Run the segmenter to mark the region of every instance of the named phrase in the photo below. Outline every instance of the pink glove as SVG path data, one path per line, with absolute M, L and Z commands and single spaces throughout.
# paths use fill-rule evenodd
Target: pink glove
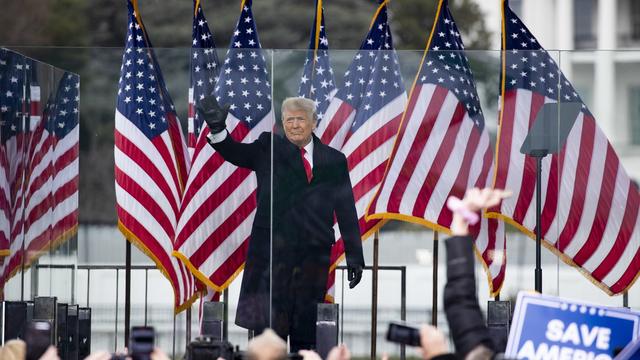
M 465 220 L 468 224 L 472 225 L 476 224 L 479 220 L 478 214 L 468 209 L 465 205 L 462 200 L 454 196 L 450 196 L 447 201 L 447 207 L 453 212 L 460 214 Z

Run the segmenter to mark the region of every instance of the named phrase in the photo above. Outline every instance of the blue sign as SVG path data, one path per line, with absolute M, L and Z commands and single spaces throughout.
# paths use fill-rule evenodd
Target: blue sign
M 625 347 L 615 358 L 615 360 L 640 360 L 640 339 L 636 339 L 636 340 Z
M 520 292 L 516 304 L 505 355 L 507 358 L 557 360 L 609 360 L 614 357 L 614 353 L 622 349 L 639 336 L 640 328 L 640 313 L 620 308 L 614 308 L 533 293 Z

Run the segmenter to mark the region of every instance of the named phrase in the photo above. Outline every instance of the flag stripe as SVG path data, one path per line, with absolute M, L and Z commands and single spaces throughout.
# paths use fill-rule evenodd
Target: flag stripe
M 248 237 L 238 242 L 239 246 L 225 257 L 225 261 L 217 269 L 211 276 L 214 283 L 219 283 L 223 284 L 229 280 L 229 274 L 235 273 L 244 266 L 244 260 L 246 257 L 250 238 Z M 251 215 L 244 220 L 245 223 L 254 217 Z M 226 250 L 227 253 L 232 250 Z
M 224 270 L 219 278 L 213 278 L 213 280 L 219 283 L 221 287 L 230 280 L 232 275 L 236 274 L 237 269 L 233 265 L 241 264 L 238 259 L 233 258 L 232 256 L 243 253 L 237 251 L 240 247 L 244 246 L 243 242 L 250 238 L 244 238 L 238 237 L 242 234 L 246 234 L 250 233 L 251 226 L 255 215 L 255 207 L 252 212 L 246 217 L 241 219 L 241 222 L 237 224 L 228 238 L 231 239 L 238 239 L 243 241 L 225 241 L 215 248 L 215 252 L 209 254 L 205 261 L 201 264 L 200 268 L 211 269 L 217 269 L 213 273 L 224 267 Z M 242 263 L 245 261 L 243 257 Z
M 615 265 L 617 261 L 623 254 L 625 247 L 619 244 L 628 244 L 635 229 L 636 221 L 634 220 L 638 219 L 639 208 L 632 205 L 635 203 L 640 203 L 640 195 L 635 187 L 629 182 L 627 187 L 625 212 L 623 217 L 621 220 L 621 226 L 615 241 L 610 243 L 610 251 L 607 253 L 605 258 L 588 267 L 598 266 L 592 271 L 594 277 L 598 279 L 604 279 Z
M 503 151 L 498 152 L 496 157 L 497 163 L 501 165 L 497 167 L 494 188 L 501 189 L 506 189 L 507 174 L 511 171 L 510 155 L 513 153 L 512 148 L 512 144 L 514 128 L 514 122 L 508 120 L 514 118 L 517 99 L 518 95 L 518 91 L 507 91 L 502 96 L 503 100 L 501 118 L 502 119 L 499 125 L 499 149 Z M 505 204 L 504 199 L 501 204 Z
M 445 140 L 444 136 L 458 105 L 458 100 L 446 88 L 436 87 L 434 95 L 430 100 L 426 113 L 414 113 L 410 121 L 415 119 L 419 124 L 418 132 L 412 143 L 402 166 L 403 176 L 399 177 L 391 196 L 392 199 L 399 198 L 397 202 L 390 202 L 389 211 L 410 214 L 422 184 L 426 181 L 427 171 L 433 167 L 436 151 Z M 425 152 L 425 148 L 433 150 Z
M 637 278 L 640 273 L 640 231 L 634 231 L 633 236 L 627 244 L 623 255 L 605 278 L 603 282 L 610 287 L 610 290 L 614 293 L 618 293 L 626 289 L 628 285 L 633 283 Z M 637 217 L 634 229 L 638 229 L 640 225 L 640 217 Z
M 330 122 L 325 122 L 329 125 L 321 132 L 320 138 L 323 143 L 333 147 L 340 148 L 342 147 L 344 139 L 349 129 L 349 126 L 354 117 L 354 109 L 348 102 L 341 102 L 335 114 L 332 118 Z
M 427 99 L 437 96 L 442 99 L 446 96 L 446 92 L 441 91 L 437 92 L 436 86 L 429 86 L 419 87 L 410 100 L 404 118 L 409 120 L 404 120 L 396 139 L 401 139 L 407 143 L 416 143 L 415 138 L 420 138 L 425 139 L 427 135 L 425 132 L 430 132 L 429 126 L 420 126 L 422 122 L 413 119 L 423 119 L 422 115 L 425 114 L 437 115 L 437 110 L 431 109 L 432 104 L 439 109 L 440 107 L 435 101 L 427 102 Z M 402 194 L 395 193 L 393 189 L 383 189 L 378 202 L 392 211 L 399 208 L 400 204 L 400 199 L 396 198 Z M 399 140 L 396 140 L 393 151 L 390 158 L 404 159 L 404 161 L 416 161 L 415 157 L 422 153 L 421 149 L 417 149 L 409 154 L 408 147 L 400 147 Z M 392 165 L 386 175 L 383 184 L 395 184 L 396 189 L 405 189 L 408 181 L 407 179 L 401 183 L 396 184 L 398 180 L 398 170 Z M 425 115 L 424 119 L 427 123 L 432 120 Z M 407 178 L 413 172 L 407 171 Z M 399 163 L 396 167 L 402 167 Z
M 219 212 L 230 208 L 237 198 L 245 195 L 236 193 L 239 184 L 241 184 L 252 175 L 250 170 L 226 165 L 224 170 L 233 171 L 228 177 L 225 171 L 219 171 L 215 174 L 225 180 L 218 183 L 213 187 L 214 189 L 204 201 L 201 206 L 197 208 L 189 219 L 184 225 L 183 232 L 188 235 L 183 241 L 197 241 L 199 227 L 206 221 L 211 221 L 211 219 L 221 219 L 222 214 L 216 214 Z M 196 266 L 201 265 L 192 257 L 191 262 Z M 219 230 L 215 230 L 210 236 L 214 235 Z M 194 229 L 193 234 L 188 230 Z M 204 242 L 210 245 L 205 238 Z M 239 209 L 235 208 L 234 214 Z
M 117 162 L 117 167 L 122 171 L 121 176 L 127 175 L 121 178 L 125 185 L 134 187 L 134 193 L 138 191 L 146 193 L 140 196 L 146 196 L 153 201 L 153 206 L 157 205 L 164 215 L 162 216 L 171 224 L 168 219 L 175 215 L 175 204 L 162 195 L 167 194 L 167 186 L 162 182 L 147 181 L 148 177 L 157 175 L 154 171 L 156 167 L 140 165 L 146 163 L 151 163 L 150 159 L 139 156 L 132 159 L 128 154 L 138 155 L 134 151 L 128 150 L 122 150 L 126 147 L 119 144 L 123 143 L 127 143 L 123 140 L 118 139 L 114 152 L 114 158 Z M 173 229 L 172 224 L 166 229 Z M 144 201 L 140 203 L 147 204 Z M 166 233 L 171 234 L 173 231 Z
M 618 170 L 618 162 L 614 152 L 610 145 L 608 145 L 603 179 L 613 179 L 613 181 L 603 181 L 600 189 L 596 215 L 591 225 L 591 229 L 585 243 L 580 248 L 575 255 L 569 253 L 574 257 L 574 261 L 579 265 L 583 265 L 584 263 L 593 252 L 598 243 L 603 239 L 603 235 L 605 228 L 609 224 L 608 220 L 612 202 L 614 197 L 615 186 Z
M 393 138 L 390 138 L 384 143 L 370 150 L 366 157 L 356 165 L 352 165 L 348 162 L 351 183 L 355 188 L 355 184 L 359 183 L 367 176 L 370 171 L 372 171 L 382 164 L 386 165 L 387 161 L 387 156 L 393 144 Z M 384 173 L 378 178 L 372 179 L 377 186 L 384 175 Z M 364 148 L 357 150 L 357 152 L 364 152 L 368 150 Z M 360 199 L 354 195 L 355 200 Z
M 541 227 L 541 234 L 547 234 L 550 226 L 554 218 L 555 218 L 558 205 L 558 196 L 560 191 L 559 186 L 559 179 L 563 176 L 562 171 L 563 167 L 560 165 L 564 163 L 564 155 L 566 151 L 566 147 L 561 150 L 559 154 L 553 154 L 551 157 L 551 163 L 549 167 L 549 173 L 545 200 L 540 217 Z
M 373 169 L 368 172 L 366 176 L 357 183 L 353 185 L 353 189 L 354 199 L 358 199 L 364 198 L 366 194 L 370 192 L 371 190 L 376 189 L 379 184 L 379 181 L 382 177 L 386 168 L 386 160 Z
M 377 128 L 368 128 L 364 129 L 365 125 L 356 134 L 357 138 L 349 139 L 342 151 L 347 157 L 349 168 L 352 169 L 359 165 L 362 160 L 368 157 L 371 152 L 376 150 L 395 136 L 395 132 L 392 130 L 396 130 L 399 124 L 402 115 L 401 114 L 391 118 L 388 122 Z M 353 150 L 346 147 L 353 147 L 356 145 L 358 146 Z
M 193 198 L 196 202 L 198 198 L 195 193 L 203 187 L 205 183 L 209 181 L 212 175 L 216 173 L 224 164 L 225 160 L 220 155 L 215 153 L 213 149 L 206 142 L 204 138 L 205 144 L 200 144 L 196 149 L 196 155 L 200 155 L 203 151 L 208 154 L 194 157 L 194 161 L 192 169 L 195 175 L 189 176 L 188 185 L 184 197 L 183 206 L 183 212 L 185 207 Z M 244 141 L 249 134 L 249 128 L 239 123 L 230 133 L 233 139 L 238 139 L 238 141 Z M 200 133 L 205 135 L 205 130 Z
M 431 197 L 437 186 L 440 180 L 445 181 L 445 179 L 440 179 L 440 175 L 444 173 L 444 169 L 446 165 L 456 161 L 455 156 L 451 156 L 455 146 L 458 141 L 458 137 L 461 132 L 471 128 L 463 129 L 462 122 L 465 115 L 464 105 L 458 103 L 451 118 L 441 143 L 437 150 L 432 162 L 428 168 L 429 169 L 423 181 L 417 183 L 422 185 L 413 201 L 414 206 L 410 213 L 420 216 L 424 216 L 427 210 L 427 203 L 434 200 Z M 436 206 L 435 209 L 439 210 L 442 209 Z M 464 148 L 457 147 L 457 149 L 462 149 L 464 152 Z M 450 187 L 445 188 L 450 189 Z
M 223 243 L 223 240 L 229 237 L 235 229 L 237 225 L 235 219 L 239 218 L 243 219 L 248 218 L 255 209 L 256 205 L 255 196 L 257 191 L 254 191 L 246 197 L 239 206 L 235 208 L 233 214 L 220 223 L 216 230 L 209 235 L 207 239 L 204 240 L 208 247 L 212 247 L 214 251 Z M 200 267 L 210 254 L 210 249 L 205 250 L 201 248 L 193 254 L 190 258 L 191 263 L 196 267 Z
M 534 177 L 529 177 L 523 176 L 522 179 L 521 191 L 519 192 L 517 202 L 514 209 L 513 219 L 518 222 L 523 222 L 525 215 L 525 211 L 529 208 L 533 198 L 537 179 Z M 536 116 L 544 104 L 545 102 L 545 97 L 535 93 L 531 93 L 531 102 L 529 105 L 529 119 L 528 128 L 522 133 L 526 135 L 533 125 Z M 536 161 L 534 157 L 530 156 L 524 156 L 524 161 L 523 172 L 536 172 Z
M 478 150 L 484 149 L 478 147 L 481 135 L 478 131 L 472 129 L 471 132 L 465 153 L 460 165 L 460 170 L 446 198 L 451 196 L 455 196 L 458 198 L 462 198 L 470 178 L 469 177 L 471 166 L 471 162 L 478 152 Z M 438 217 L 438 223 L 448 227 L 451 223 L 452 217 L 452 212 L 447 208 L 443 206 Z
M 118 216 L 126 228 L 133 233 L 140 234 L 147 239 L 154 239 L 156 234 L 148 228 L 149 226 L 154 227 L 150 222 L 145 222 L 146 226 L 136 219 L 149 219 L 143 215 L 150 217 L 152 214 L 141 212 L 139 208 L 135 211 L 140 215 L 132 215 L 124 207 L 117 205 Z M 153 254 L 164 273 L 168 275 L 175 292 L 177 282 L 178 283 L 175 272 L 166 270 L 162 264 L 170 263 L 170 258 L 167 256 L 163 247 L 160 243 L 153 241 L 145 241 L 141 250 L 144 252 Z M 126 191 L 118 186 L 116 188 L 116 192 Z M 141 244 L 136 242 L 136 245 Z
M 582 121 L 582 138 L 581 138 L 574 181 L 572 188 L 572 198 L 566 222 L 563 229 L 558 238 L 558 247 L 561 251 L 566 252 L 567 248 L 574 237 L 582 219 L 587 219 L 587 224 L 591 221 L 585 216 L 583 216 L 585 201 L 587 194 L 592 195 L 598 194 L 588 193 L 589 183 L 592 183 L 591 189 L 600 187 L 600 182 L 593 183 L 597 178 L 591 177 L 589 175 L 590 170 L 598 171 L 599 164 L 592 162 L 592 155 L 594 148 L 595 133 L 594 130 L 594 123 L 589 121 Z M 593 207 L 594 203 L 591 201 L 586 201 L 587 206 L 592 206 L 592 213 L 595 214 L 596 209 Z
M 579 117 L 571 130 L 570 134 L 565 145 L 565 149 L 563 157 L 564 161 L 560 162 L 559 166 L 561 170 L 562 177 L 557 178 L 560 182 L 558 195 L 558 199 L 571 199 L 572 195 L 578 155 L 580 146 L 583 119 Z M 557 248 L 559 248 L 558 236 L 562 230 L 568 216 L 571 204 L 571 201 L 557 201 L 557 207 L 556 214 L 548 228 L 548 232 L 545 235 L 545 239 L 547 239 Z
M 146 209 L 164 231 L 164 237 L 169 238 L 173 235 L 174 227 L 163 208 L 154 200 L 158 199 L 153 197 L 149 194 L 154 193 L 154 190 L 146 189 L 140 185 L 140 179 L 135 179 L 128 176 L 127 172 L 123 171 L 117 166 L 115 168 L 115 178 L 116 182 L 121 188 L 125 189 L 129 196 L 142 204 L 144 203 Z M 124 166 L 128 165 L 121 160 L 118 162 Z M 151 184 L 148 183 L 144 185 L 150 186 Z
M 138 175 L 138 181 L 149 186 L 157 187 L 157 195 L 164 194 L 158 200 L 165 204 L 164 208 L 166 212 L 176 214 L 178 211 L 176 203 L 172 198 L 176 190 L 167 183 L 168 179 L 162 176 L 168 169 L 163 166 L 159 168 L 155 166 L 159 163 L 151 160 L 142 149 L 138 148 L 133 141 L 123 135 L 116 126 L 115 139 L 115 147 L 122 156 L 117 159 L 130 162 L 127 166 L 136 166 L 136 171 L 143 172 Z M 158 180 L 150 182 L 142 180 L 144 175 Z

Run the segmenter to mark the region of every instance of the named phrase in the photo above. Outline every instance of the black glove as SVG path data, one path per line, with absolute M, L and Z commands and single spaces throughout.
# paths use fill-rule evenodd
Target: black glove
M 226 118 L 229 111 L 230 105 L 220 106 L 216 100 L 215 96 L 211 95 L 203 98 L 198 104 L 196 108 L 199 117 L 203 119 L 207 124 L 212 134 L 217 134 L 226 129 Z
M 356 266 L 348 266 L 348 272 L 349 288 L 353 288 L 361 281 L 363 270 L 362 266 L 358 265 Z

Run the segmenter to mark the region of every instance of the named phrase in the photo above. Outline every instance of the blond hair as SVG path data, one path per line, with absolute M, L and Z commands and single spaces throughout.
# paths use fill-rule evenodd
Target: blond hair
M 302 97 L 287 97 L 282 103 L 281 108 L 281 112 L 284 120 L 284 115 L 285 111 L 303 111 L 307 114 L 308 118 L 313 120 L 314 124 L 317 120 L 316 106 L 315 102 L 309 99 Z

